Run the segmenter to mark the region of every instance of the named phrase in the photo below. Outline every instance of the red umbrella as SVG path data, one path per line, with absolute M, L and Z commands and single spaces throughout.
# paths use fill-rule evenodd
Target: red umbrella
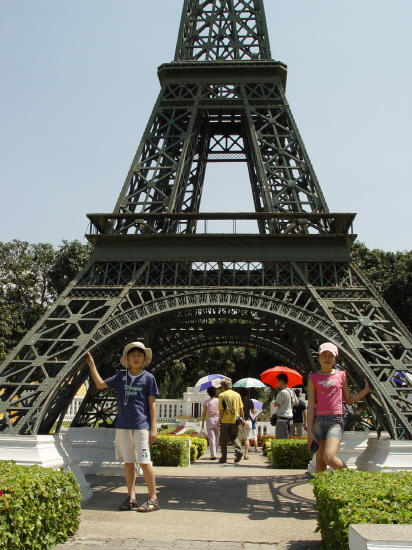
M 260 376 L 261 380 L 265 383 L 273 387 L 278 387 L 278 383 L 277 376 L 281 373 L 285 373 L 288 377 L 288 386 L 292 387 L 304 384 L 302 376 L 295 370 L 284 366 L 276 366 L 263 372 Z

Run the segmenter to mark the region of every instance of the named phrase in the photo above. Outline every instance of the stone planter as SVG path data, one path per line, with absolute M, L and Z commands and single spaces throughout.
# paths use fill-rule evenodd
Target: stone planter
M 70 443 L 68 434 L 59 433 L 54 435 L 35 435 L 31 436 L 19 435 L 0 435 L 0 456 L 2 460 L 14 460 L 17 464 L 27 466 L 36 464 L 42 467 L 56 469 L 63 468 L 64 470 L 73 472 L 79 484 L 83 501 L 87 500 L 92 497 L 92 491 L 84 476 L 84 474 L 79 464 L 80 458 L 75 452 Z
M 343 438 L 337 455 L 346 463 L 349 468 L 356 469 L 356 459 L 360 456 L 367 446 L 368 439 L 371 435 L 376 436 L 376 432 L 370 432 L 355 431 L 351 432 L 344 432 Z M 311 475 L 316 473 L 316 457 L 314 455 L 311 461 L 308 465 L 308 471 Z M 328 466 L 327 470 L 331 470 Z
M 403 441 L 394 440 L 388 437 L 383 437 L 379 438 L 370 436 L 366 447 L 356 461 L 356 465 L 359 470 L 368 471 L 373 471 L 382 470 L 389 471 L 412 470 L 412 440 L 401 440 Z

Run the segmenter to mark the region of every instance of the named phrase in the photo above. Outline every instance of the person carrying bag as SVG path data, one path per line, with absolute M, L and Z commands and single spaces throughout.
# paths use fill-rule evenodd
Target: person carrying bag
M 293 406 L 299 404 L 295 392 L 288 387 L 288 377 L 286 373 L 281 373 L 277 376 L 278 382 L 278 386 L 281 390 L 276 398 L 275 402 L 278 406 L 276 413 L 275 427 L 276 425 L 275 435 L 276 439 L 289 439 L 291 431 L 293 419 Z M 272 417 L 271 419 L 271 425 L 272 423 Z
M 219 413 L 220 439 L 221 453 L 220 463 L 227 463 L 227 443 L 229 438 L 235 451 L 235 457 L 234 462 L 239 463 L 243 455 L 238 435 L 239 425 L 236 418 L 241 418 L 242 425 L 245 423 L 243 407 L 240 395 L 236 392 L 232 390 L 232 382 L 228 379 L 223 379 L 221 383 L 222 392 L 220 393 L 218 405 Z

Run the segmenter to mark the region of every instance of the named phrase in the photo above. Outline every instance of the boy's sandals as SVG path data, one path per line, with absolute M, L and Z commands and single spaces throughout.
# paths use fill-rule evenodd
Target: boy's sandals
M 141 513 L 151 512 L 159 510 L 159 506 L 157 498 L 156 500 L 154 500 L 149 498 L 146 502 L 137 508 L 137 512 L 143 512 Z
M 119 507 L 118 509 L 122 511 L 128 511 L 134 509 L 132 508 L 137 508 L 137 500 L 135 499 L 130 498 L 130 496 L 128 496 L 125 500 Z

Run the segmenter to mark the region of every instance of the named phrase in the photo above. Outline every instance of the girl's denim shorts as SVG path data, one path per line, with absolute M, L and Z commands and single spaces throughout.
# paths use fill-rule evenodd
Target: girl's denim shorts
M 341 440 L 343 435 L 343 415 L 321 415 L 319 416 L 315 416 L 313 425 L 312 430 L 313 434 L 318 441 L 324 441 L 328 437 L 333 437 Z

